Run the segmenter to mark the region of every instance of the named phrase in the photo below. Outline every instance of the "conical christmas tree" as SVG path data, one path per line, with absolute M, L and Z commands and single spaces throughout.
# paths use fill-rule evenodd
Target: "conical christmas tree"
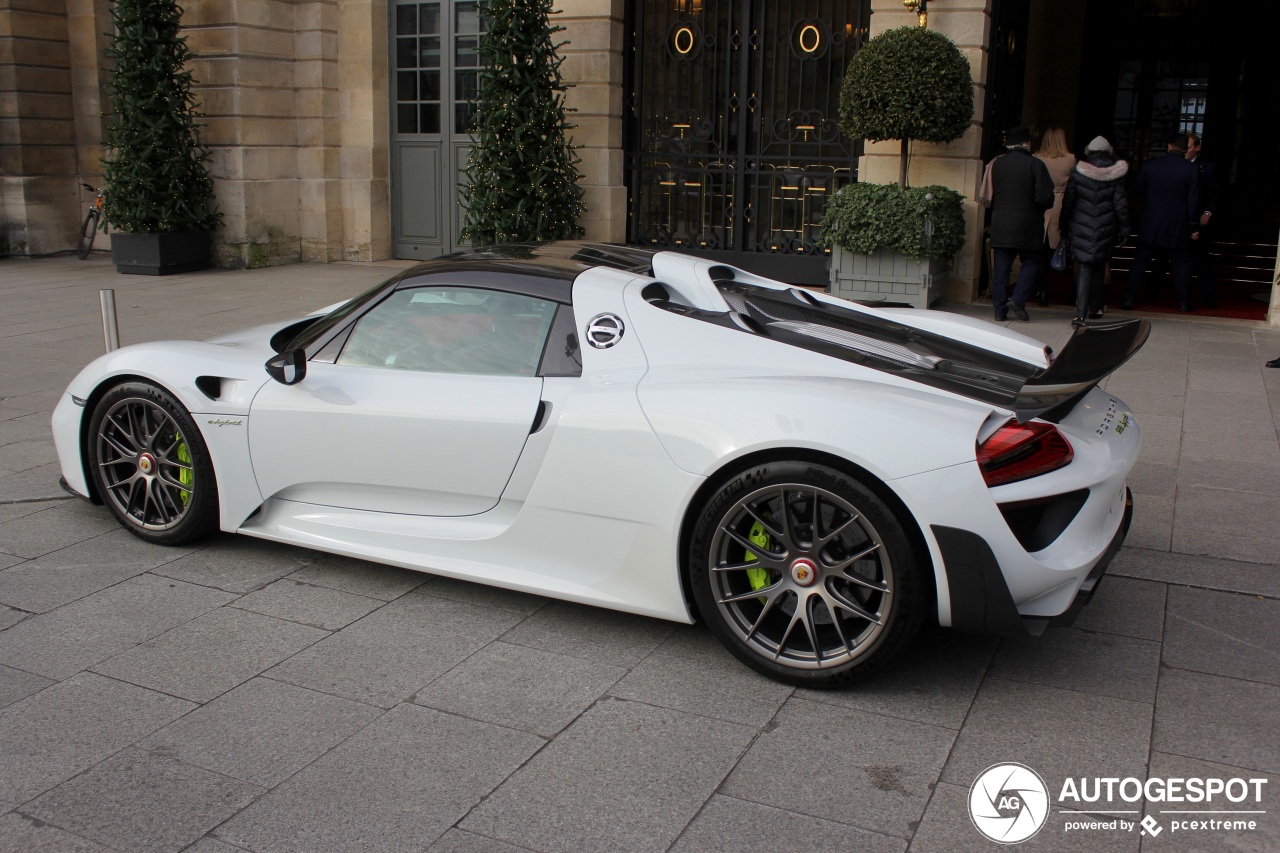
M 462 195 L 467 209 L 462 237 L 477 245 L 560 239 L 580 236 L 585 232 L 576 222 L 583 210 L 577 165 L 580 161 L 565 133 L 574 126 L 567 122 L 559 57 L 552 36 L 564 28 L 549 24 L 552 0 L 490 0 L 486 5 L 487 30 L 478 49 L 484 66 L 480 78 L 478 114 L 472 130 L 475 140 L 468 159 L 468 182 Z
M 182 10 L 173 0 L 111 0 L 114 33 L 108 55 L 113 62 L 106 85 L 112 104 L 104 140 L 105 215 L 115 228 L 134 233 L 214 230 L 221 216 L 215 209 L 213 185 L 207 169 L 208 151 L 200 142 L 191 73 L 184 68 L 192 53 L 179 33 Z

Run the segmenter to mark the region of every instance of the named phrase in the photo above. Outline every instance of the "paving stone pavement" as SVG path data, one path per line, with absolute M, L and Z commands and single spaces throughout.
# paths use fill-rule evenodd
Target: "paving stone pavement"
M 354 294 L 393 273 L 401 263 L 308 265 L 151 278 L 118 275 L 98 257 L 0 261 L 0 851 L 193 851 L 197 853 L 367 851 L 958 851 L 999 849 L 972 825 L 966 804 L 975 775 L 997 762 L 1021 762 L 1043 775 L 1053 795 L 1068 776 L 1266 778 L 1254 832 L 1174 831 L 1168 804 L 1098 801 L 1084 817 L 1054 809 L 1044 829 L 1019 850 L 1280 850 L 1280 372 L 1262 366 L 1280 353 L 1280 330 L 1249 322 L 1154 316 L 1151 341 L 1105 385 L 1128 402 L 1144 429 L 1133 530 L 1096 598 L 1073 627 L 1050 629 L 1042 638 L 994 639 L 926 628 L 892 671 L 853 690 L 796 691 L 754 675 L 723 651 L 703 629 L 615 613 L 228 535 L 176 550 L 148 546 L 119 529 L 104 509 L 63 497 L 50 436 L 49 414 L 73 373 L 103 350 L 97 290 L 115 288 L 122 342 L 212 335 L 298 315 Z M 1064 830 L 1071 819 L 1111 820 L 1115 809 L 1160 821 L 1161 832 Z M 1069 309 L 1040 309 L 1014 328 L 1058 345 L 1068 333 Z M 986 320 L 990 307 L 949 308 Z

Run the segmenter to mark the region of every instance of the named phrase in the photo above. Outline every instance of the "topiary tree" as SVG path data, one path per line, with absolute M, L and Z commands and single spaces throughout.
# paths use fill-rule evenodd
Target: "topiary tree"
M 114 32 L 107 54 L 113 63 L 106 80 L 112 111 L 108 114 L 104 142 L 104 212 L 108 221 L 123 231 L 135 233 L 209 231 L 218 227 L 222 215 L 216 211 L 212 180 L 207 172 L 208 149 L 201 145 L 190 72 L 184 68 L 192 53 L 179 33 L 182 10 L 173 0 L 110 0 Z
M 567 140 L 567 131 L 575 126 L 567 122 L 560 58 L 552 36 L 564 28 L 549 24 L 553 0 L 489 0 L 486 6 L 487 31 L 479 46 L 481 62 L 478 114 L 471 130 L 476 140 L 468 156 L 468 182 L 462 194 L 466 211 L 462 236 L 477 245 L 559 239 L 581 236 L 584 232 L 576 221 L 584 209 L 574 148 Z
M 912 139 L 944 144 L 962 136 L 972 121 L 974 96 L 969 62 L 952 41 L 942 34 L 920 27 L 903 27 L 882 32 L 859 50 L 848 66 L 840 94 L 840 128 L 847 136 L 875 141 L 901 139 L 900 187 L 906 188 L 909 144 Z

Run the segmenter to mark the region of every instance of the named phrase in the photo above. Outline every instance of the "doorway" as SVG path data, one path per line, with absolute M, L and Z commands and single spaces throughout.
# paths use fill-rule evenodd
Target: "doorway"
M 391 218 L 394 258 L 427 260 L 459 249 L 463 214 L 459 201 L 471 139 L 468 130 L 476 109 L 479 79 L 479 42 L 485 24 L 479 0 L 395 0 L 390 4 L 391 114 Z
M 854 179 L 862 141 L 845 138 L 838 128 L 838 96 L 846 65 L 867 36 L 870 0 L 643 0 L 632 5 L 626 110 L 629 242 L 660 248 L 673 248 L 709 256 L 796 283 L 825 283 L 827 254 L 816 240 L 828 197 Z

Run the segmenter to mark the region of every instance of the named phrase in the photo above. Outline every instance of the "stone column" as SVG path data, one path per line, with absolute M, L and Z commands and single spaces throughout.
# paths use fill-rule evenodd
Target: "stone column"
M 76 134 L 67 7 L 65 3 L 42 0 L 7 0 L 0 10 L 0 246 L 17 255 L 40 255 L 74 248 L 78 238 L 81 216 L 77 177 Z
M 966 304 L 977 298 L 985 211 L 975 201 L 984 166 L 981 157 L 982 126 L 991 0 L 936 0 L 928 5 L 928 27 L 952 39 L 969 61 L 974 82 L 975 111 L 973 124 L 960 139 L 946 145 L 916 142 L 911 145 L 908 181 L 911 186 L 938 184 L 952 188 L 966 196 L 967 240 L 953 262 L 945 299 Z M 867 144 L 859 169 L 859 180 L 875 183 L 897 183 L 899 173 L 900 143 L 895 140 Z M 906 11 L 899 0 L 872 0 L 871 36 L 892 28 L 916 24 L 916 16 Z
M 621 242 L 625 240 L 627 212 L 623 162 L 623 134 L 624 0 L 557 0 L 552 23 L 566 28 L 556 36 L 568 43 L 559 49 L 564 61 L 561 68 L 565 82 L 572 85 L 566 96 L 566 104 L 577 111 L 569 116 L 577 126 L 572 133 L 572 141 L 582 147 L 578 151 L 586 211 L 581 221 L 588 239 Z

